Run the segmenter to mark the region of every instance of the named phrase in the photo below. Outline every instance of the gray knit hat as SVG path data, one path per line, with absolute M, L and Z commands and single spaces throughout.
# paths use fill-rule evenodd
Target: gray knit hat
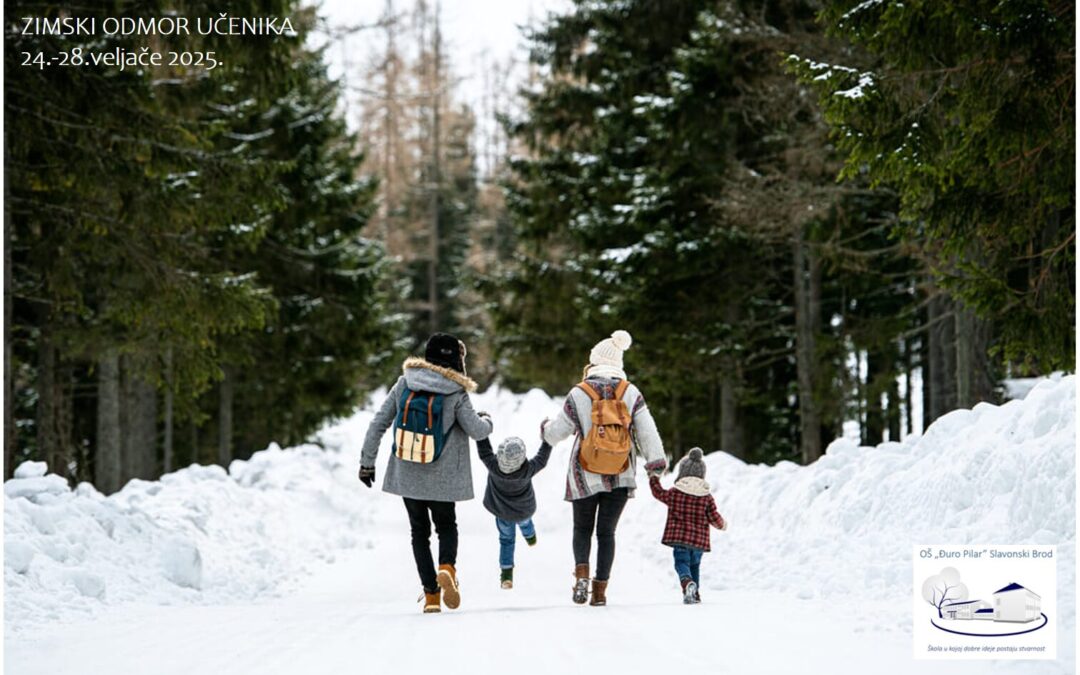
M 526 460 L 526 447 L 524 441 L 517 437 L 509 437 L 501 442 L 497 450 L 497 459 L 499 467 L 502 472 L 507 474 L 512 473 L 518 470 Z
M 678 463 L 677 480 L 687 477 L 695 477 L 704 479 L 706 472 L 706 466 L 703 457 L 703 452 L 701 448 L 697 447 L 691 449 L 687 455 Z

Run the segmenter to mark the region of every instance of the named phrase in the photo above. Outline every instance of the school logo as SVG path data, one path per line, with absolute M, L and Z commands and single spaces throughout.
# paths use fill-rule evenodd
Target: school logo
M 979 637 L 1001 637 L 1033 632 L 1046 626 L 1049 618 L 1041 610 L 1041 597 L 1030 589 L 1016 582 L 1007 583 L 984 599 L 970 598 L 967 586 L 961 580 L 959 571 L 952 567 L 946 567 L 938 574 L 926 578 L 922 587 L 922 594 L 927 603 L 936 610 L 936 618 L 931 618 L 931 623 L 935 628 L 952 634 Z
M 914 548 L 912 627 L 915 658 L 950 659 L 1051 659 L 1056 657 L 1056 548 L 1052 546 L 923 546 Z

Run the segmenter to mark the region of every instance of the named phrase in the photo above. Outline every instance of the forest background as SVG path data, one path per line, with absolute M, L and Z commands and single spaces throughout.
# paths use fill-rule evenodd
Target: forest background
M 16 17 L 62 15 L 54 3 L 8 2 L 5 14 L 5 470 L 34 457 L 48 462 L 50 471 L 112 493 L 132 478 L 152 479 L 191 462 L 227 464 L 274 443 L 293 445 L 393 380 L 403 358 L 435 330 L 458 334 L 469 346 L 469 372 L 484 385 L 562 393 L 578 379 L 590 346 L 618 327 L 634 334 L 626 369 L 645 393 L 673 458 L 697 444 L 754 462 L 813 462 L 832 439 L 847 433 L 870 445 L 916 433 L 948 410 L 1002 398 L 1002 381 L 1075 368 L 1075 4 L 1066 1 L 710 0 L 577 0 L 522 27 L 528 59 L 491 58 L 473 71 L 468 97 L 441 26 L 447 0 L 380 0 L 373 21 L 346 26 L 297 0 L 236 1 L 230 14 L 291 16 L 299 34 L 276 39 L 170 38 L 170 48 L 216 49 L 227 65 L 211 73 L 184 67 L 125 70 L 24 67 L 21 51 L 78 47 L 80 37 L 21 36 Z M 221 3 L 144 0 L 77 8 L 82 16 L 210 15 Z M 346 39 L 361 44 L 334 80 L 327 65 Z M 115 46 L 137 49 L 155 38 L 114 37 Z

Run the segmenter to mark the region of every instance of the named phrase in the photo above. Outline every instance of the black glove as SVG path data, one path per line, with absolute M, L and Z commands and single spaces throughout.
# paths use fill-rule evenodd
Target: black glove
M 375 477 L 375 467 L 367 467 L 361 466 L 359 470 L 359 480 L 369 488 L 372 487 Z

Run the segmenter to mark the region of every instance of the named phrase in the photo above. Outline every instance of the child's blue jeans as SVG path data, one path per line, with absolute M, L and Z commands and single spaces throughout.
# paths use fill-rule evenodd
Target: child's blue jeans
M 516 531 L 519 527 L 524 537 L 531 537 L 535 535 L 535 529 L 531 518 L 515 523 L 511 521 L 495 518 L 499 534 L 500 550 L 500 568 L 505 569 L 512 568 L 514 564 L 514 556 Z
M 695 582 L 693 583 L 700 585 L 700 578 L 699 576 L 701 559 L 703 554 L 703 550 L 682 546 L 673 546 L 673 552 L 675 569 L 680 578 L 689 577 Z

